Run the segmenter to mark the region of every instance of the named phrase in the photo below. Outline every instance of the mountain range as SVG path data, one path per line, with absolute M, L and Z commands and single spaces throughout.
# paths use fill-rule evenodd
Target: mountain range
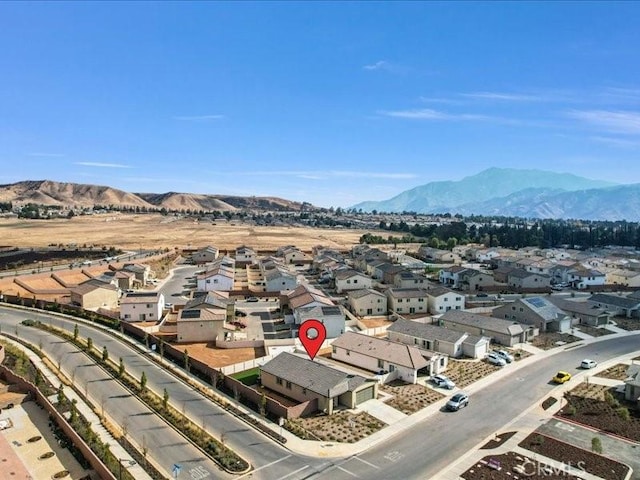
M 640 221 L 640 184 L 623 185 L 597 180 L 593 180 L 567 173 L 559 173 L 529 169 L 491 168 L 474 175 L 466 177 L 459 181 L 445 181 L 431 182 L 405 191 L 388 200 L 362 202 L 352 207 L 364 211 L 395 212 L 440 213 L 515 216 L 533 218 L 545 218 Z
M 123 207 L 136 207 L 154 209 L 181 210 L 230 211 L 242 209 L 250 209 L 284 211 L 298 211 L 309 205 L 275 197 L 248 197 L 221 195 L 212 195 L 170 192 L 161 194 L 149 193 L 129 193 L 112 187 L 41 180 L 42 181 L 24 181 L 0 186 L 0 202 L 11 202 L 20 204 L 31 203 L 67 207 L 91 207 L 95 205 Z

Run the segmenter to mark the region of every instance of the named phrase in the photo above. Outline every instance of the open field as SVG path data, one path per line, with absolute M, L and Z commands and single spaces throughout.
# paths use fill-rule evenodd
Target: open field
M 197 222 L 192 219 L 188 219 L 151 214 L 147 215 L 102 214 L 87 216 L 77 216 L 70 219 L 40 220 L 0 219 L 0 234 L 3 244 L 27 247 L 32 246 L 43 246 L 52 243 L 105 246 L 113 246 L 124 249 L 180 248 L 206 246 L 211 243 L 222 250 L 233 249 L 244 244 L 258 250 L 274 250 L 281 246 L 293 244 L 304 250 L 309 250 L 316 245 L 345 249 L 357 244 L 360 238 L 366 231 L 362 230 L 259 226 L 246 225 L 238 222 L 213 224 L 208 222 Z M 374 231 L 376 235 L 388 236 L 389 232 Z

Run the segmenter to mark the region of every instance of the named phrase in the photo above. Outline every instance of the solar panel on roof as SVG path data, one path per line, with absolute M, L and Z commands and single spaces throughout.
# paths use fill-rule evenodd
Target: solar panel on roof
M 538 297 L 533 297 L 535 298 L 528 298 L 524 300 L 536 308 L 542 308 L 546 306 L 547 306 L 546 302 L 542 299 Z
M 183 310 L 182 313 L 181 317 L 184 319 L 196 319 L 200 317 L 201 310 L 195 309 L 191 310 Z

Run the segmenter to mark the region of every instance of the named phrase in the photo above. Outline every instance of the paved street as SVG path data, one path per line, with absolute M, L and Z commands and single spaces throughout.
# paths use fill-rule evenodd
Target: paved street
M 184 305 L 188 300 L 186 295 L 187 295 L 191 288 L 195 287 L 195 281 L 194 276 L 196 272 L 202 269 L 202 267 L 187 265 L 178 267 L 172 270 L 172 276 L 162 283 L 160 287 L 157 290 L 164 294 L 165 302 L 174 304 L 175 305 Z

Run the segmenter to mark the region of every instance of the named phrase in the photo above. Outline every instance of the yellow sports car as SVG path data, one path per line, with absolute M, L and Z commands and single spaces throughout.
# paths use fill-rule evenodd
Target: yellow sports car
M 558 371 L 554 377 L 552 379 L 553 382 L 558 384 L 562 384 L 570 380 L 571 378 L 571 374 L 567 372 L 563 371 Z

